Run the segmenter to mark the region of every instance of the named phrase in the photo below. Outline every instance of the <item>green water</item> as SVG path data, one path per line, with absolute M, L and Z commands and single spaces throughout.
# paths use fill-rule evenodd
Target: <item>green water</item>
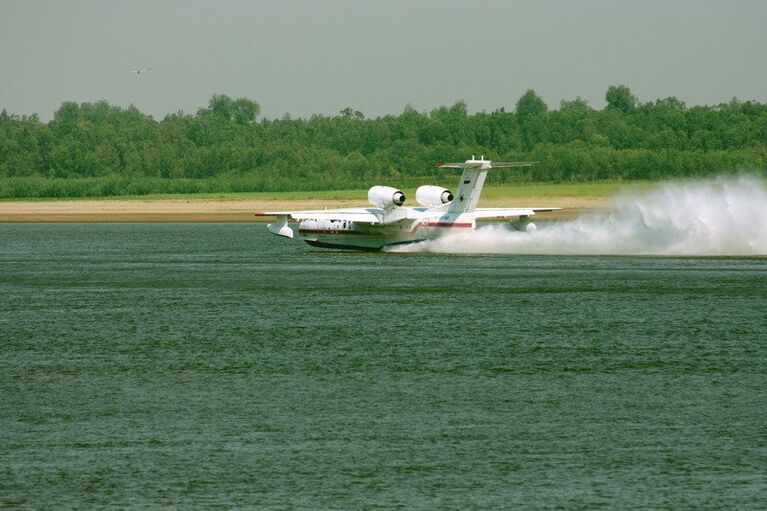
M 260 224 L 112 225 L 0 225 L 0 507 L 53 508 L 115 507 L 416 508 L 765 508 L 767 497 L 767 265 L 766 258 L 662 258 L 379 254 L 324 251 L 270 236 Z

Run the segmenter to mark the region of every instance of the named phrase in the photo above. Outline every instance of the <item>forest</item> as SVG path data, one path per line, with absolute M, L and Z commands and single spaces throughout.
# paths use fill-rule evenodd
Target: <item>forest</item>
M 35 116 L 0 113 L 0 198 L 45 197 L 88 197 L 174 193 L 263 192 L 346 189 L 363 189 L 372 185 L 415 186 L 429 179 L 436 184 L 453 185 L 456 177 L 434 169 L 435 162 L 466 160 L 473 154 L 497 161 L 531 160 L 538 163 L 530 168 L 497 170 L 490 183 L 590 181 L 599 180 L 655 180 L 680 177 L 696 177 L 743 170 L 767 173 L 767 105 L 752 101 L 733 100 L 713 106 L 689 106 L 675 97 L 641 103 L 624 84 L 607 88 L 605 109 L 592 109 L 584 99 L 563 100 L 554 110 L 529 89 L 508 112 L 506 108 L 470 114 L 464 101 L 422 113 L 408 106 L 401 114 L 370 118 L 349 107 L 332 116 L 314 115 L 309 118 L 260 119 L 260 105 L 254 100 L 217 94 L 193 115 L 182 112 L 167 115 L 159 121 L 132 106 L 125 108 L 103 101 L 80 103 L 64 102 L 47 123 Z

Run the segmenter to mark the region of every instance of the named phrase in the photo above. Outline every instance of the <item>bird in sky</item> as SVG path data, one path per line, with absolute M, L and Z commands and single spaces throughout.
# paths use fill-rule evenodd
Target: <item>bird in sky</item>
M 139 75 L 145 74 L 146 73 L 152 69 L 151 67 L 147 68 L 130 71 L 133 73 Z

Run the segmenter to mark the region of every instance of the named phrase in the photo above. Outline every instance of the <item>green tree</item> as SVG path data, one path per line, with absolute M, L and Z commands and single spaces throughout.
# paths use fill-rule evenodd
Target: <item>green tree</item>
M 364 120 L 364 115 L 362 112 L 354 110 L 350 107 L 347 107 L 339 112 L 339 117 L 343 119 Z
M 628 87 L 624 85 L 617 86 L 610 86 L 606 93 L 607 109 L 618 111 L 622 113 L 627 113 L 634 110 L 636 108 L 637 100 Z
M 546 115 L 548 111 L 548 106 L 533 90 L 529 90 L 517 101 L 515 113 L 525 142 L 526 149 L 531 149 L 537 144 L 547 141 Z
M 249 124 L 255 121 L 260 112 L 260 105 L 255 101 L 245 98 L 241 98 L 234 100 L 223 94 L 214 94 L 210 99 L 208 107 L 198 110 L 198 116 L 203 117 L 210 117 L 221 120 L 230 121 L 240 124 Z
M 521 96 L 516 105 L 515 113 L 520 124 L 523 124 L 531 119 L 541 117 L 548 111 L 548 107 L 544 101 L 531 89 L 529 89 Z

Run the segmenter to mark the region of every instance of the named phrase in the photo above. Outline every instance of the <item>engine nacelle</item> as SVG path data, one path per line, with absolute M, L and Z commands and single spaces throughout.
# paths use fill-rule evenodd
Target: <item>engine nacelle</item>
M 392 187 L 382 186 L 373 186 L 368 193 L 368 201 L 374 206 L 384 208 L 389 208 L 395 206 L 402 206 L 406 199 L 404 194 L 399 190 Z
M 423 206 L 431 208 L 453 201 L 453 194 L 447 189 L 436 186 L 429 185 L 419 186 L 416 192 L 416 201 Z

